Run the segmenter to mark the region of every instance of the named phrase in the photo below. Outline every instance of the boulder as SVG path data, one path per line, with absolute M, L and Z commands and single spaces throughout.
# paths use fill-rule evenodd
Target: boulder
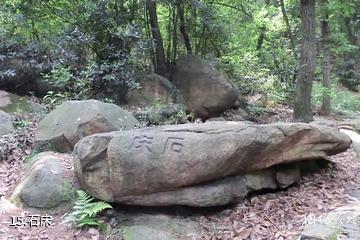
M 195 221 L 174 216 L 157 213 L 144 214 L 140 213 L 124 213 L 119 215 L 117 218 L 123 233 L 122 239 L 127 240 L 178 240 L 183 239 L 192 240 L 198 239 L 201 235 L 201 228 L 199 223 Z
M 12 124 L 12 120 L 10 115 L 5 112 L 0 110 L 0 136 L 2 136 L 11 133 L 14 129 Z
M 331 240 L 335 239 L 352 240 L 356 240 L 360 239 L 360 208 L 359 203 L 354 205 L 350 205 L 338 208 L 326 214 L 320 216 L 316 216 L 313 214 L 306 215 L 303 223 L 305 227 L 299 238 L 301 240 Z
M 45 112 L 45 108 L 41 105 L 37 103 L 30 101 L 23 97 L 4 91 L 0 90 L 0 110 L 9 113 L 31 114 L 43 113 Z
M 314 116 L 314 120 L 311 122 L 312 124 L 325 125 L 327 126 L 336 128 L 337 126 L 336 122 L 332 120 L 328 119 L 324 117 Z
M 95 197 L 106 201 L 130 203 L 142 197 L 153 197 L 154 193 L 163 193 L 164 196 L 168 196 L 167 192 L 172 192 L 180 196 L 199 195 L 199 198 L 205 199 L 211 196 L 211 190 L 222 188 L 233 192 L 223 198 L 232 199 L 243 193 L 241 189 L 236 191 L 232 188 L 233 180 L 229 184 L 224 178 L 243 174 L 268 168 L 279 164 L 316 159 L 339 153 L 348 149 L 351 143 L 351 139 L 336 129 L 325 126 L 297 123 L 261 125 L 249 125 L 238 122 L 209 122 L 202 124 L 189 124 L 149 128 L 92 135 L 81 140 L 74 148 L 75 166 L 75 172 L 82 186 Z M 203 184 L 202 189 L 209 190 L 200 194 L 197 190 L 198 184 Z M 241 183 L 243 177 L 239 176 L 235 182 Z M 184 205 L 197 205 L 185 201 Z M 220 205 L 230 200 L 222 201 Z M 239 188 L 245 184 L 238 184 Z M 213 194 L 213 198 L 220 194 Z
M 352 130 L 346 129 L 340 129 L 341 132 L 347 135 L 351 138 L 352 142 L 352 147 L 355 152 L 358 155 L 356 156 L 360 156 L 360 134 L 357 132 Z
M 184 98 L 186 104 L 193 113 L 198 117 L 206 119 L 219 114 L 230 108 L 237 101 L 239 94 L 239 90 L 233 86 L 228 78 L 224 74 L 217 71 L 198 57 L 193 55 L 186 55 L 181 57 L 180 57 L 176 63 L 176 67 L 171 79 L 171 80 L 181 92 Z
M 127 205 L 150 206 L 158 206 L 181 205 L 196 207 L 203 207 L 220 206 L 228 204 L 241 202 L 250 193 L 255 192 L 260 190 L 281 189 L 298 182 L 300 179 L 300 175 L 299 168 L 289 168 L 286 170 L 280 170 L 276 171 L 274 168 L 270 168 L 241 175 L 227 177 L 222 179 L 195 185 L 193 186 L 182 187 L 172 191 L 158 192 L 149 194 L 125 196 L 118 199 L 116 201 Z M 286 185 L 283 180 L 277 177 L 280 175 L 286 175 Z M 297 174 L 290 174 L 290 169 L 295 173 Z
M 37 208 L 45 208 L 47 209 L 57 207 L 63 203 L 69 202 L 75 195 L 78 185 L 71 166 L 72 165 L 72 161 L 69 155 L 66 155 L 49 152 L 43 152 L 33 157 L 30 161 L 28 170 L 23 180 L 17 186 L 11 197 L 13 203 L 20 207 L 23 206 Z
M 35 135 L 35 148 L 40 151 L 50 150 L 60 152 L 70 152 L 78 141 L 82 138 L 93 134 L 134 128 L 141 125 L 132 115 L 115 104 L 105 103 L 95 100 L 87 100 L 85 101 L 67 101 L 58 106 L 58 107 L 47 115 L 38 125 Z
M 154 73 L 145 77 L 140 83 L 140 88 L 133 90 L 129 90 L 126 97 L 126 100 L 129 105 L 134 105 L 147 106 L 155 103 L 156 102 L 160 102 L 164 104 L 178 103 L 182 103 L 184 102 L 183 98 L 181 94 L 174 84 L 167 79 Z

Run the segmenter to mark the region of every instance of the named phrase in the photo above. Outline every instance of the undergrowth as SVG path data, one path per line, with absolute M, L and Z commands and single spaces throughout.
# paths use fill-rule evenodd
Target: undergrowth
M 106 230 L 106 226 L 104 222 L 96 218 L 97 215 L 104 210 L 112 208 L 111 205 L 103 201 L 96 201 L 86 192 L 82 190 L 77 190 L 77 196 L 78 196 L 73 208 L 74 211 L 69 214 L 64 222 L 74 222 L 76 228 L 80 228 L 88 226 L 98 227 L 102 231 Z

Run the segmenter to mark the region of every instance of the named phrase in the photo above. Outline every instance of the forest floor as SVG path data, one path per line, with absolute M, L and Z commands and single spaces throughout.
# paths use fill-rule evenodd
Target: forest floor
M 236 240 L 249 239 L 253 240 L 265 239 L 270 240 L 293 239 L 302 231 L 306 218 L 313 216 L 319 216 L 341 206 L 352 204 L 358 200 L 350 195 L 360 188 L 360 158 L 350 148 L 347 152 L 328 158 L 334 163 L 328 168 L 324 169 L 320 172 L 312 175 L 304 176 L 298 184 L 283 191 L 251 196 L 240 204 L 226 207 L 220 211 L 212 212 L 207 210 L 200 216 L 190 216 L 202 225 L 202 236 L 198 239 L 217 240 L 232 239 Z M 37 121 L 36 119 L 19 116 L 15 116 L 17 123 L 27 123 L 9 138 L 1 140 L 0 144 L 6 145 L 10 153 L 6 161 L 0 161 L 0 240 L 6 240 L 13 239 L 20 240 L 41 239 L 46 240 L 67 239 L 93 239 L 121 239 L 117 237 L 111 237 L 109 233 L 101 234 L 96 229 L 77 230 L 66 224 L 62 223 L 64 214 L 71 209 L 62 209 L 54 211 L 40 212 L 36 210 L 25 211 L 15 207 L 9 202 L 10 195 L 18 182 L 23 178 L 26 167 L 26 158 L 31 152 Z M 51 226 L 43 227 L 26 223 L 22 226 L 11 226 L 12 218 L 21 218 L 29 220 L 40 219 L 46 215 L 51 216 L 53 220 Z M 285 108 L 277 111 L 275 120 L 271 116 L 262 122 L 271 122 L 279 119 L 285 121 L 291 113 Z

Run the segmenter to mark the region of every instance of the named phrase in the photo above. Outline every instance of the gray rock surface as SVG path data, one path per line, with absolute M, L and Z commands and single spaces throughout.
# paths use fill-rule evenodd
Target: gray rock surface
M 318 217 L 313 216 L 312 218 L 308 216 L 308 220 L 304 229 L 300 236 L 300 240 L 331 240 L 335 239 L 350 240 L 356 240 L 360 239 L 360 207 L 358 202 L 357 204 L 349 206 L 342 207 L 334 210 L 328 213 Z
M 39 104 L 28 100 L 25 98 L 2 90 L 0 90 L 0 110 L 9 113 L 30 114 L 45 113 L 45 108 Z
M 22 206 L 36 208 L 45 208 L 47 209 L 57 207 L 61 204 L 70 201 L 78 187 L 78 185 L 72 169 L 68 167 L 73 162 L 68 162 L 68 165 L 66 165 L 65 157 L 69 159 L 69 156 L 50 152 L 43 152 L 33 157 L 30 161 L 28 170 L 23 180 L 17 186 L 11 197 L 12 202 L 18 206 Z
M 198 239 L 201 234 L 201 230 L 200 226 L 197 222 L 185 219 L 179 217 L 162 214 L 127 214 L 121 216 L 119 220 L 123 235 L 123 240 L 193 240 Z
M 206 119 L 210 117 L 221 113 L 233 106 L 239 95 L 239 90 L 232 85 L 227 77 L 207 64 L 200 58 L 194 55 L 186 55 L 181 57 L 180 57 L 176 63 L 176 68 L 171 78 L 171 80 L 181 92 L 184 98 L 186 104 L 192 112 L 193 112 L 199 117 Z
M 352 142 L 352 147 L 355 152 L 359 157 L 360 155 L 360 134 L 357 132 L 352 130 L 346 129 L 340 129 L 341 132 L 347 135 L 351 138 Z
M 131 114 L 115 104 L 105 103 L 95 100 L 87 100 L 85 101 L 67 101 L 58 106 L 58 107 L 47 115 L 38 125 L 35 135 L 35 148 L 42 151 L 46 151 L 48 150 L 60 152 L 68 152 L 72 151 L 74 146 L 81 138 L 97 133 L 109 132 L 113 131 L 130 129 L 141 125 Z
M 238 122 L 210 122 L 203 124 L 190 124 L 149 128 L 92 135 L 81 140 L 74 149 L 75 165 L 75 172 L 83 187 L 89 191 L 94 197 L 111 202 L 120 202 L 129 204 L 158 205 L 174 204 L 174 200 L 178 199 L 179 204 L 189 205 L 222 205 L 237 198 L 241 198 L 246 194 L 240 186 L 245 188 L 242 177 L 235 178 L 231 183 L 226 183 L 225 177 L 243 174 L 268 168 L 275 165 L 299 161 L 316 159 L 344 151 L 350 147 L 351 140 L 336 129 L 325 126 L 298 123 L 294 124 L 249 125 Z M 287 185 L 291 178 L 278 176 L 278 180 L 284 181 L 282 185 Z M 215 200 L 218 195 L 227 191 L 230 193 L 222 196 L 219 201 Z M 204 191 L 199 193 L 199 183 Z M 209 195 L 214 200 L 209 204 Z
M 12 122 L 11 116 L 7 113 L 3 111 L 0 110 L 0 136 L 2 136 L 11 133 L 14 129 Z
M 183 103 L 184 100 L 179 90 L 175 86 L 175 85 L 165 78 L 154 73 L 144 77 L 146 78 L 142 81 L 140 83 L 139 89 L 131 90 L 127 93 L 126 100 L 129 105 L 134 105 L 147 106 L 155 103 L 156 102 L 161 102 L 162 104 L 179 103 Z

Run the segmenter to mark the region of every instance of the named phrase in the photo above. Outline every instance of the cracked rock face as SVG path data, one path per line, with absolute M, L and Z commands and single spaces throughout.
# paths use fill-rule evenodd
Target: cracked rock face
M 87 100 L 85 101 L 67 101 L 60 105 L 46 116 L 39 124 L 35 136 L 35 148 L 42 151 L 50 150 L 60 152 L 68 152 L 72 151 L 74 146 L 81 138 L 97 133 L 101 133 L 122 130 L 130 129 L 141 125 L 132 115 L 115 104 L 105 103 L 95 100 Z
M 83 187 L 89 191 L 94 197 L 108 201 L 139 205 L 170 205 L 177 204 L 195 206 L 202 206 L 221 205 L 243 199 L 250 187 L 246 180 L 248 173 L 269 168 L 276 165 L 300 161 L 317 159 L 342 152 L 349 148 L 351 140 L 335 128 L 326 126 L 297 123 L 291 124 L 249 125 L 237 122 L 210 122 L 203 124 L 191 124 L 171 126 L 98 134 L 84 138 L 75 146 L 74 153 L 76 174 Z M 275 185 L 283 186 L 295 181 L 298 177 L 284 179 L 283 175 L 289 173 L 275 173 Z

